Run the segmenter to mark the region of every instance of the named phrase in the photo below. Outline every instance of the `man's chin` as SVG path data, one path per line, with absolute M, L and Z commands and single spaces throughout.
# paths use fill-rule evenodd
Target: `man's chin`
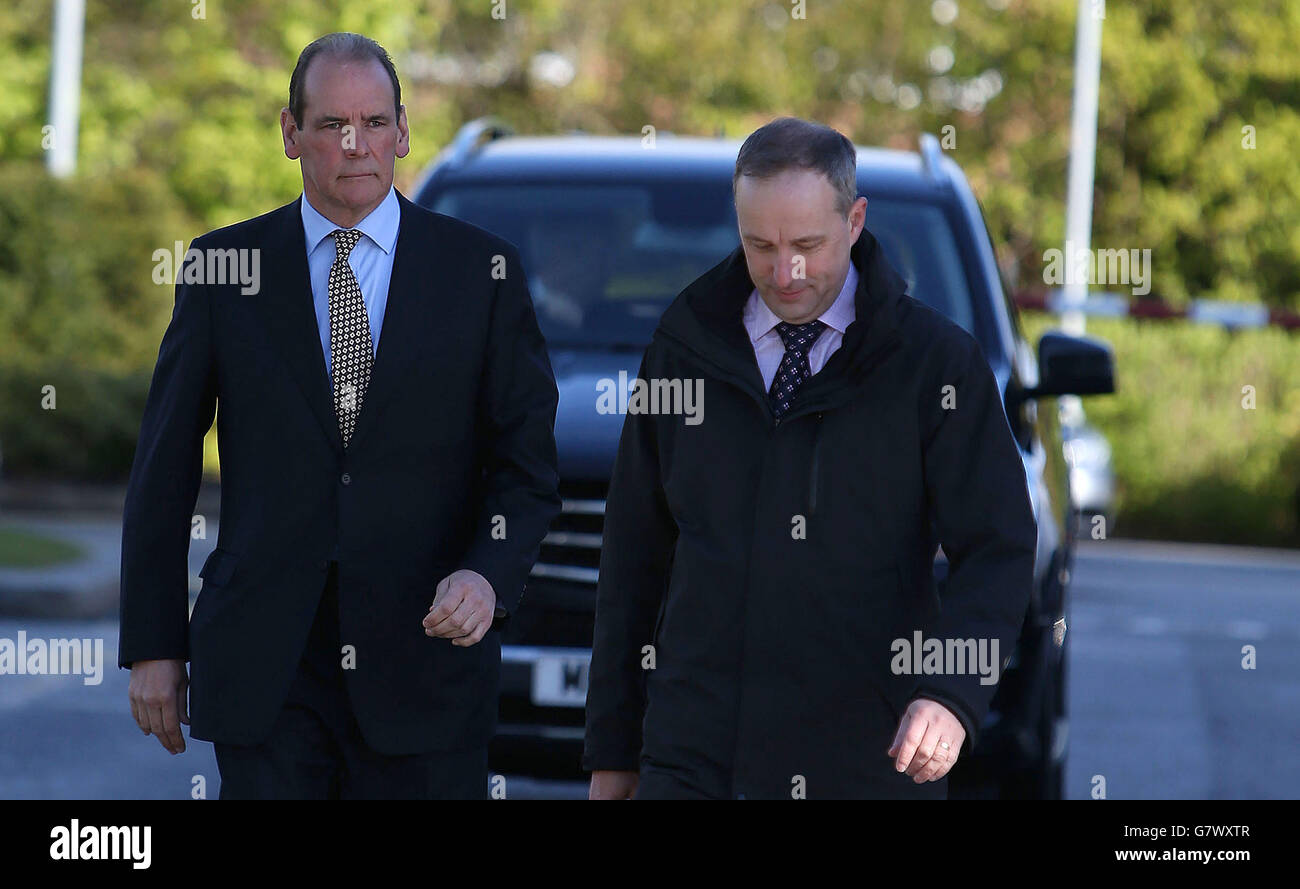
M 778 290 L 769 294 L 768 305 L 777 316 L 788 323 L 804 323 L 817 317 L 816 307 L 818 301 L 815 293 L 811 289 L 807 289 L 792 300 L 788 297 L 783 297 Z
M 388 186 L 382 186 L 378 177 L 371 175 L 362 177 L 341 177 L 335 181 L 335 186 L 330 197 L 337 205 L 353 210 L 370 208 L 378 204 L 388 192 Z
M 368 200 L 381 195 L 386 189 L 381 190 L 379 177 L 371 174 L 360 176 L 340 177 L 336 184 L 337 189 L 351 201 L 363 203 Z

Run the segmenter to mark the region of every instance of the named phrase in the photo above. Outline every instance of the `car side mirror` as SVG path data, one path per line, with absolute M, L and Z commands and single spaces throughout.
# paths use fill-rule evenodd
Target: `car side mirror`
M 1103 341 L 1087 337 L 1076 337 L 1057 331 L 1048 331 L 1039 339 L 1038 347 L 1039 385 L 1024 391 L 1022 397 L 1029 398 L 1064 395 L 1114 394 L 1114 360 L 1110 346 Z

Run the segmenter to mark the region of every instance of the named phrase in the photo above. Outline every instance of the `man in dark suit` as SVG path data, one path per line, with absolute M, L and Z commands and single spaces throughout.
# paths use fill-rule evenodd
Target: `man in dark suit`
M 495 727 L 500 656 L 499 625 L 516 608 L 546 528 L 560 506 L 553 427 L 558 395 L 516 249 L 480 229 L 415 206 L 392 188 L 395 159 L 409 153 L 407 124 L 393 62 L 378 44 L 356 34 L 331 34 L 306 47 L 297 62 L 281 122 L 286 156 L 302 161 L 303 195 L 288 206 L 197 238 L 178 277 L 174 315 L 163 339 L 145 411 L 124 512 L 119 665 L 131 668 L 130 703 L 137 724 L 173 754 L 185 750 L 180 723 L 190 724 L 192 737 L 214 741 L 224 797 L 486 797 L 486 747 Z M 220 540 L 201 571 L 203 590 L 187 621 L 187 549 L 206 432 L 220 403 L 217 427 L 222 479 Z M 252 285 L 213 272 L 234 262 L 267 273 Z

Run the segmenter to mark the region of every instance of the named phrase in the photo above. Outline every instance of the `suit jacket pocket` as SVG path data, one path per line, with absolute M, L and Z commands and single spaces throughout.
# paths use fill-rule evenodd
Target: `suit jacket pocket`
M 209 555 L 199 573 L 203 581 L 200 592 L 190 615 L 191 632 L 210 618 L 213 607 L 224 603 L 230 597 L 228 586 L 234 576 L 237 560 L 233 554 L 221 548 L 217 548 Z
M 203 588 L 226 586 L 232 578 L 237 564 L 237 556 L 219 547 L 214 549 L 205 562 L 198 575 L 203 579 Z

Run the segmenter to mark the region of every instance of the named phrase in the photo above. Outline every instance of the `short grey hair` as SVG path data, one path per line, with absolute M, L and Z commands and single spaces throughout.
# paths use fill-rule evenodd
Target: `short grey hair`
M 856 176 L 856 150 L 848 138 L 831 127 L 793 117 L 783 117 L 774 120 L 754 131 L 744 142 L 738 154 L 733 179 L 733 198 L 736 185 L 742 175 L 763 180 L 789 170 L 813 170 L 825 176 L 835 192 L 835 209 L 846 217 L 858 196 Z
M 376 60 L 382 65 L 390 80 L 393 89 L 395 120 L 400 116 L 401 98 L 400 84 L 393 61 L 385 49 L 375 41 L 362 35 L 348 32 L 336 32 L 322 36 L 305 47 L 300 54 L 291 76 L 289 91 L 289 110 L 298 127 L 302 129 L 304 106 L 303 85 L 309 64 L 316 57 L 322 55 L 354 61 Z

